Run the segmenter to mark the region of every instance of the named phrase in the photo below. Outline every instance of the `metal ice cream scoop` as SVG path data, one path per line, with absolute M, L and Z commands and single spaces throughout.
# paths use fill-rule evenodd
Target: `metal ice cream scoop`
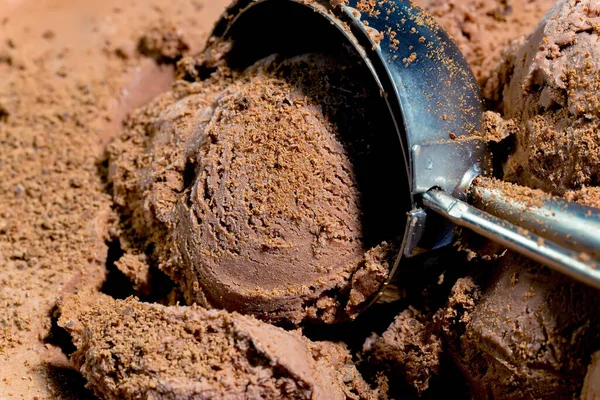
M 403 149 L 401 155 L 407 172 L 404 184 L 412 208 L 406 210 L 408 217 L 402 248 L 390 277 L 394 273 L 402 257 L 410 257 L 449 245 L 455 241 L 456 226 L 463 226 L 571 277 L 600 289 L 600 210 L 572 203 L 550 196 L 534 201 L 518 198 L 489 184 L 490 156 L 483 140 L 476 133 L 481 129 L 483 108 L 478 86 L 469 67 L 457 46 L 431 17 L 407 0 L 377 0 L 322 1 L 310 0 L 239 0 L 230 5 L 210 38 L 230 40 L 232 46 L 227 57 L 246 66 L 270 54 L 290 52 L 300 53 L 344 46 L 357 53 L 366 64 L 384 99 Z

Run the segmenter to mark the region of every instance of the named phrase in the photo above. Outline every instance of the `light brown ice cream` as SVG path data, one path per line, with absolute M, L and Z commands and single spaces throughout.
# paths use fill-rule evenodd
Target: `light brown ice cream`
M 362 198 L 352 158 L 367 147 L 347 139 L 353 135 L 364 141 L 366 125 L 360 122 L 361 112 L 356 104 L 368 97 L 364 90 L 350 82 L 351 71 L 340 71 L 334 61 L 313 54 L 282 62 L 272 58 L 260 62 L 241 74 L 223 70 L 208 80 L 191 84 L 182 82 L 180 92 L 172 92 L 137 114 L 120 140 L 111 147 L 111 167 L 115 199 L 141 236 L 151 231 L 163 267 L 183 289 L 187 302 L 253 314 L 270 321 L 285 321 L 296 324 L 305 319 L 330 322 L 353 315 L 356 309 L 374 294 L 388 275 L 390 246 L 384 243 L 369 250 L 364 238 Z M 342 114 L 342 107 L 352 111 L 354 115 Z M 352 99 L 347 98 L 345 92 L 352 92 Z
M 330 343 L 314 343 L 296 333 L 290 333 L 250 317 L 194 307 L 167 307 L 139 302 L 133 298 L 122 301 L 103 296 L 86 296 L 71 296 L 62 301 L 59 324 L 69 331 L 77 348 L 71 358 L 98 396 L 108 399 L 186 399 L 195 398 L 230 399 L 234 398 L 291 399 L 361 399 L 375 398 L 375 394 L 362 379 L 351 362 L 351 358 L 344 348 Z
M 158 64 L 135 51 L 137 40 L 145 35 L 149 26 L 165 24 L 176 25 L 187 43 L 200 46 L 228 0 L 195 1 L 147 0 L 137 2 L 78 0 L 13 0 L 0 1 L 0 231 L 0 399 L 82 399 L 91 396 L 82 390 L 81 379 L 71 369 L 52 330 L 50 314 L 58 294 L 82 285 L 101 286 L 105 276 L 112 202 L 100 172 L 106 143 L 120 133 L 122 120 L 125 115 L 171 87 L 173 76 L 172 67 Z
M 600 187 L 586 187 L 576 191 L 570 191 L 565 194 L 565 198 L 570 201 L 576 201 L 583 204 L 591 207 L 600 208 Z
M 0 4 L 0 140 L 0 173 L 4 185 L 0 195 L 0 298 L 4 312 L 0 319 L 0 398 L 85 398 L 82 381 L 61 350 L 60 330 L 51 324 L 50 313 L 57 294 L 90 284 L 97 293 L 105 272 L 106 244 L 120 233 L 112 223 L 111 203 L 98 170 L 106 142 L 118 132 L 124 115 L 171 85 L 172 71 L 160 63 L 176 61 L 187 48 L 201 46 L 227 0 L 145 0 L 140 2 L 49 0 L 39 1 L 17 0 Z M 244 326 L 240 316 L 195 308 L 165 308 L 142 303 L 100 300 L 91 309 L 84 307 L 88 335 L 83 339 L 83 325 L 61 320 L 79 343 L 78 364 L 85 367 L 91 383 L 107 397 L 116 396 L 118 385 L 132 393 L 160 390 L 163 397 L 190 393 L 194 389 L 177 385 L 190 379 L 169 362 L 177 360 L 202 377 L 208 371 L 190 357 L 201 353 L 224 362 L 226 355 L 239 362 L 241 373 L 230 383 L 233 388 L 247 380 L 253 390 L 271 393 L 287 381 L 295 394 L 304 395 L 312 383 L 316 394 L 329 390 L 325 396 L 370 397 L 345 348 L 329 343 L 309 343 L 305 338 L 257 323 Z M 114 144 L 120 159 L 110 166 L 123 175 L 113 175 L 123 224 L 120 241 L 126 254 L 115 265 L 132 279 L 136 291 L 150 290 L 149 265 L 159 265 L 182 285 L 194 271 L 182 261 L 172 236 L 183 220 L 172 209 L 195 177 L 197 160 L 180 159 L 172 155 L 194 153 L 188 141 L 199 130 L 194 118 L 202 113 L 194 108 L 217 110 L 215 99 L 234 79 L 228 75 L 207 84 L 178 81 L 174 91 L 138 113 L 129 124 L 122 143 Z M 429 311 L 404 313 L 369 348 L 380 373 L 424 389 L 437 370 L 437 342 L 453 353 L 477 390 L 499 387 L 495 395 L 542 397 L 549 392 L 539 382 L 555 383 L 556 362 L 547 368 L 548 357 L 523 365 L 520 357 L 497 359 L 488 355 L 489 341 L 475 339 L 485 325 L 485 310 L 504 302 L 511 290 L 480 289 L 466 278 L 459 280 L 447 306 L 431 318 Z M 530 27 L 555 0 L 417 0 L 434 14 L 457 40 L 490 99 L 501 100 L 502 86 L 512 75 L 521 40 L 507 53 L 508 69 L 487 79 L 506 42 L 530 31 Z M 344 276 L 328 291 L 325 284 L 294 297 L 289 291 L 277 300 L 295 306 L 262 317 L 269 319 L 313 319 L 331 321 L 333 316 L 353 312 L 379 284 L 386 268 L 379 248 L 360 258 L 356 272 Z M 562 333 L 560 376 L 565 384 L 546 397 L 577 396 L 587 366 L 588 375 L 581 395 L 593 399 L 599 360 L 578 346 L 597 343 L 597 339 L 571 341 L 572 333 Z M 565 126 L 570 139 L 596 123 L 584 114 L 594 111 L 576 94 L 581 82 L 571 79 L 566 91 L 582 124 L 572 128 L 569 113 L 559 114 L 561 96 L 541 102 L 543 122 L 535 126 L 552 128 L 546 141 Z M 235 330 L 214 332 L 211 337 L 221 340 L 233 331 L 247 335 L 239 344 L 280 343 L 287 351 L 262 353 L 256 358 L 269 365 L 251 365 L 235 342 L 208 354 L 201 341 L 186 335 L 185 326 L 203 328 L 235 325 Z M 572 200 L 598 206 L 600 193 L 584 170 L 582 181 L 557 191 Z M 132 355 L 131 347 L 166 348 L 150 334 L 163 333 L 175 346 L 163 352 L 165 370 L 136 369 L 141 359 L 159 362 L 160 354 Z M 315 110 L 317 101 L 311 96 L 298 104 L 324 127 L 323 136 L 341 128 L 331 128 Z M 546 311 L 524 317 L 534 337 L 530 343 L 546 345 L 536 337 L 549 324 L 535 324 L 540 314 L 547 321 Z M 561 55 L 579 47 L 582 35 L 595 36 L 595 26 L 576 34 L 577 42 L 558 46 Z M 578 139 L 561 153 L 570 162 L 572 155 L 583 157 L 587 150 Z M 559 162 L 547 175 L 559 183 L 570 181 L 571 169 L 563 173 Z M 185 293 L 191 301 L 203 301 L 204 288 L 191 282 Z M 471 358 L 462 359 L 461 337 L 468 325 L 471 335 L 465 341 Z M 220 99 L 218 112 L 230 111 L 236 99 Z M 178 384 L 153 387 L 151 383 L 167 375 Z M 573 334 L 590 335 L 599 325 L 582 325 Z M 519 389 L 505 392 L 506 376 L 514 376 Z M 335 120 L 356 118 L 350 105 Z M 125 375 L 99 377 L 105 366 Z M 517 118 L 506 123 L 503 135 L 519 126 Z M 377 246 L 383 239 L 363 242 L 363 252 Z M 481 311 L 473 312 L 483 290 L 487 294 Z M 257 383 L 255 372 L 265 371 L 270 379 Z M 349 86 L 329 81 L 328 91 Z M 198 352 L 191 354 L 179 351 L 182 343 Z M 273 293 L 255 299 L 273 304 Z M 143 343 L 134 335 L 152 329 Z M 219 289 L 211 289 L 214 303 L 219 306 Z M 207 387 L 223 390 L 214 380 L 206 379 Z M 590 304 L 588 297 L 573 295 L 574 301 Z M 189 62 L 190 74 L 206 73 Z M 526 150 L 547 157 L 535 144 Z M 534 176 L 547 191 L 543 172 Z M 354 161 L 347 150 L 340 165 Z M 341 192 L 352 195 L 354 189 L 340 185 Z M 282 376 L 275 376 L 282 365 L 290 366 Z M 571 307 L 574 316 L 590 310 Z M 299 355 L 299 363 L 286 359 L 290 354 Z M 247 82 L 238 84 L 244 91 L 252 86 Z M 161 114 L 163 129 L 154 125 Z M 289 86 L 283 85 L 278 93 L 288 93 Z M 167 135 L 168 124 L 177 135 Z M 553 33 L 548 30 L 548 37 L 558 43 Z M 543 80 L 540 89 L 553 85 Z M 561 291 L 546 296 L 561 298 Z M 538 124 L 535 112 L 528 117 Z M 176 329 L 165 329 L 165 320 Z M 510 323 L 499 325 L 510 332 Z
M 585 186 L 600 186 L 600 141 L 598 137 L 600 110 L 600 38 L 599 34 L 600 6 L 595 0 L 560 0 L 544 18 L 534 33 L 523 46 L 519 48 L 514 59 L 514 73 L 504 87 L 504 98 L 503 105 L 505 117 L 515 119 L 521 127 L 516 136 L 515 150 L 505 165 L 505 178 L 527 186 L 541 189 L 560 196 L 569 190 L 575 190 Z

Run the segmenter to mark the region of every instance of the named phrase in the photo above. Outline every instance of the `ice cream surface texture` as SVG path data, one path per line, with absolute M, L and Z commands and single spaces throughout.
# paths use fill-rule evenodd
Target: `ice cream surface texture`
M 355 104 L 368 97 L 364 90 L 346 80 L 352 75 L 326 56 L 307 55 L 279 62 L 275 56 L 259 62 L 242 73 L 223 72 L 203 81 L 185 85 L 186 94 L 171 92 L 138 113 L 122 137 L 112 148 L 112 176 L 115 198 L 142 233 L 151 230 L 158 254 L 165 262 L 163 267 L 182 288 L 188 302 L 253 314 L 271 321 L 283 320 L 296 324 L 305 319 L 332 322 L 349 315 L 378 290 L 390 271 L 390 247 L 386 242 L 369 249 L 364 243 L 362 198 L 353 158 L 367 146 L 347 138 L 368 127 L 359 122 L 361 115 Z M 347 109 L 353 109 L 355 117 L 342 116 Z M 352 91 L 352 101 L 344 94 Z
M 508 254 L 502 262 L 501 269 L 488 287 L 476 309 L 472 312 L 464 334 L 459 338 L 460 345 L 454 350 L 456 358 L 468 377 L 476 397 L 512 399 L 523 398 L 565 398 L 579 392 L 585 376 L 589 357 L 600 344 L 597 329 L 600 324 L 600 319 L 595 311 L 600 305 L 600 298 L 594 289 L 582 285 L 516 255 Z
M 372 394 L 353 365 L 355 361 L 380 398 L 490 398 L 598 398 L 599 345 L 596 294 L 509 253 L 495 261 L 481 261 L 489 252 L 472 251 L 467 266 L 458 252 L 439 261 L 446 272 L 425 289 L 420 267 L 417 281 L 400 280 L 397 293 L 404 301 L 376 305 L 355 321 L 340 326 L 304 325 L 299 321 L 334 321 L 355 312 L 379 283 L 386 266 L 377 246 L 395 234 L 372 235 L 390 226 L 404 226 L 405 218 L 390 218 L 394 209 L 404 211 L 391 192 L 396 174 L 388 168 L 364 168 L 364 146 L 352 140 L 388 130 L 366 128 L 360 105 L 365 96 L 351 62 L 341 62 L 345 74 L 337 73 L 322 56 L 267 60 L 245 72 L 219 69 L 186 56 L 198 54 L 228 0 L 144 0 L 135 2 L 74 0 L 0 1 L 0 173 L 2 185 L 0 208 L 0 398 L 79 399 L 97 398 L 83 386 L 93 387 L 99 398 L 220 396 L 224 392 L 241 397 L 371 398 Z M 585 129 L 595 129 L 594 100 L 583 102 L 574 76 L 591 83 L 584 55 L 596 67 L 594 2 L 562 2 L 532 39 L 518 37 L 531 34 L 553 0 L 413 0 L 430 11 L 457 42 L 472 68 L 492 111 L 507 112 L 499 144 L 517 145 L 515 162 L 506 165 L 506 178 L 600 207 L 600 186 L 585 165 Z M 361 245 L 335 238 L 318 242 L 283 269 L 282 243 L 312 239 L 308 226 L 324 214 L 339 221 L 340 210 L 349 211 L 347 222 L 324 230 L 319 237 L 359 237 Z M 241 310 L 273 322 L 299 324 L 304 331 L 287 332 L 235 313 L 180 306 L 182 290 L 187 302 Z M 319 170 L 334 171 L 344 180 L 325 188 L 315 187 L 316 177 L 297 178 L 290 170 L 304 171 L 314 161 Z M 302 193 L 321 196 L 291 204 L 281 181 L 260 181 L 258 177 L 284 177 Z M 283 132 L 311 157 L 300 161 L 285 143 Z M 303 220 L 297 226 L 277 218 L 277 210 L 291 210 Z M 261 127 L 267 148 L 256 147 L 240 131 L 254 134 Z M 105 145 L 121 135 L 110 147 L 110 178 L 106 181 Z M 106 298 L 100 292 L 121 299 L 133 293 L 154 304 Z M 553 153 L 565 159 L 564 165 L 552 159 L 545 171 L 538 166 Z M 338 250 L 357 266 L 346 268 L 333 255 Z M 291 123 L 312 128 L 303 142 Z M 325 270 L 322 282 L 310 274 L 312 266 Z M 166 272 L 177 282 L 170 296 L 165 295 L 173 286 L 157 268 Z M 297 279 L 295 287 L 277 287 L 290 276 Z M 334 191 L 344 200 L 331 204 L 326 195 Z M 171 91 L 138 111 L 133 111 L 165 91 Z M 495 73 L 493 67 L 504 53 L 504 65 Z M 577 73 L 561 79 L 563 66 Z M 589 140 L 590 161 L 594 160 L 594 140 Z M 173 65 L 179 61 L 181 75 L 174 77 Z M 369 213 L 373 207 L 382 209 L 376 219 Z M 253 259 L 244 259 L 235 249 L 246 251 Z M 332 148 L 326 155 L 310 147 Z M 243 214 L 255 225 L 238 222 Z M 207 276 L 221 285 L 203 284 Z M 272 286 L 256 295 L 263 282 Z M 377 182 L 365 187 L 365 175 Z M 346 346 L 315 340 L 343 341 Z M 264 254 L 255 243 L 267 243 Z M 364 8 L 378 2 L 363 1 Z
M 504 87 L 504 117 L 515 119 L 521 126 L 516 138 L 515 151 L 505 166 L 506 179 L 559 195 L 573 189 L 579 189 L 584 186 L 600 186 L 600 139 L 597 134 L 600 127 L 600 6 L 597 1 L 583 0 L 559 0 L 544 18 L 531 37 L 518 50 L 514 59 L 514 64 L 507 67 L 515 71 Z
M 342 399 L 375 398 L 374 394 L 358 374 L 346 349 L 331 343 L 314 343 L 296 333 L 292 333 L 246 316 L 196 307 L 166 307 L 156 304 L 141 303 L 135 299 L 115 300 L 107 296 L 76 296 L 62 300 L 60 323 L 72 336 L 77 349 L 71 358 L 97 394 L 104 399 L 183 399 L 198 398 L 229 399 L 235 398 L 292 399 Z

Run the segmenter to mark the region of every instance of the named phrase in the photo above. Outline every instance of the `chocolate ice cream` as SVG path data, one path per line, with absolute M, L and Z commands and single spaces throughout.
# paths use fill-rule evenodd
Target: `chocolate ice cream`
M 429 389 L 446 395 L 464 383 L 446 369 L 451 355 L 469 381 L 475 397 L 532 398 L 598 398 L 598 294 L 509 253 L 489 287 L 471 276 L 459 279 L 442 308 L 451 282 L 466 271 L 445 257 L 449 265 L 435 303 L 416 301 L 393 321 L 391 314 L 408 303 L 400 302 L 377 306 L 363 319 L 340 327 L 316 326 L 325 337 L 345 340 L 351 347 L 364 340 L 369 329 L 377 330 L 362 354 L 350 353 L 343 345 L 314 341 L 235 313 L 177 306 L 177 289 L 165 301 L 171 307 L 103 297 L 101 291 L 121 298 L 132 292 L 153 300 L 165 270 L 185 293 L 186 302 L 240 310 L 272 322 L 335 321 L 354 316 L 387 275 L 390 244 L 405 219 L 389 178 L 397 173 L 383 164 L 394 157 L 370 156 L 374 146 L 389 147 L 388 156 L 399 154 L 398 148 L 369 139 L 389 130 L 371 126 L 364 106 L 382 100 L 364 90 L 354 62 L 333 63 L 321 55 L 263 61 L 247 71 L 232 71 L 185 55 L 196 54 L 228 0 L 44 1 L 19 0 L 0 4 L 0 172 L 4 189 L 0 192 L 0 303 L 0 398 L 94 398 L 83 386 L 87 379 L 100 398 L 217 396 L 342 398 L 407 397 L 405 382 L 427 397 Z M 526 37 L 510 44 L 501 69 L 491 71 L 508 41 L 529 33 L 553 0 L 413 0 L 428 9 L 456 39 L 494 108 L 506 93 L 507 121 L 496 118 L 497 140 L 504 145 L 516 136 L 518 149 L 506 168 L 506 178 L 600 207 L 598 180 L 596 86 L 598 20 L 596 1 L 561 1 L 525 49 Z M 174 63 L 179 60 L 179 79 L 168 93 L 132 115 L 121 137 L 110 146 L 110 178 L 105 182 L 104 145 L 120 133 L 123 117 L 172 85 Z M 70 333 L 77 348 L 72 362 L 67 357 L 71 343 L 54 318 L 55 297 L 78 291 L 83 295 L 62 299 L 60 325 Z M 364 355 L 376 378 L 377 394 L 368 387 L 352 363 Z M 226 45 L 209 56 L 218 62 Z M 400 292 L 411 294 L 399 277 Z M 491 268 L 475 264 L 478 274 Z M 317 337 L 313 327 L 304 333 Z
M 167 307 L 139 302 L 133 298 L 122 301 L 103 296 L 75 295 L 62 301 L 59 324 L 65 327 L 73 337 L 77 350 L 72 356 L 72 360 L 98 396 L 108 399 L 137 399 L 141 398 L 180 399 L 200 398 L 325 399 L 375 399 L 375 394 L 362 379 L 350 361 L 350 356 L 343 347 L 329 343 L 314 343 L 296 333 L 290 333 L 250 317 L 194 307 Z
M 600 209 L 600 187 L 586 187 L 579 190 L 574 191 L 570 191 L 565 194 L 565 198 L 570 201 L 575 201 L 588 206 L 593 207 Z
M 600 141 L 597 134 L 600 127 L 600 43 L 599 38 L 600 4 L 591 0 L 560 0 L 544 18 L 534 33 L 517 52 L 513 66 L 508 65 L 514 72 L 505 86 L 503 107 L 506 118 L 512 118 L 519 122 L 520 128 L 516 136 L 515 150 L 505 165 L 505 178 L 527 186 L 537 188 L 562 196 L 567 190 L 579 189 L 583 186 L 600 186 Z
M 460 354 L 459 342 L 467 324 L 471 321 L 473 312 L 482 297 L 481 288 L 473 277 L 469 276 L 456 281 L 447 295 L 447 299 L 440 308 L 432 307 L 422 304 L 417 308 L 411 306 L 399 314 L 383 334 L 369 337 L 363 347 L 363 356 L 368 363 L 377 368 L 379 385 L 389 387 L 389 394 L 393 397 L 405 383 L 420 397 L 430 389 L 432 381 L 439 375 L 447 375 L 449 371 L 443 365 L 444 360 L 458 349 L 456 354 Z M 435 297 L 442 298 L 444 291 L 438 288 L 443 293 L 424 293 L 425 302 L 434 304 L 438 301 Z
M 502 261 L 499 272 L 485 291 L 481 301 L 470 315 L 470 321 L 465 327 L 465 332 L 451 351 L 470 382 L 473 393 L 478 398 L 494 398 L 511 399 L 534 398 L 539 399 L 570 398 L 581 390 L 589 359 L 593 351 L 600 347 L 600 317 L 596 311 L 600 305 L 600 294 L 594 289 L 582 285 L 519 256 L 510 253 Z
M 490 264 L 478 266 L 468 277 L 458 279 L 452 288 L 447 303 L 438 309 L 431 311 L 410 309 L 402 312 L 383 335 L 369 339 L 364 348 L 368 362 L 374 363 L 392 386 L 400 377 L 422 394 L 436 375 L 448 375 L 449 369 L 443 367 L 443 360 L 450 357 L 466 379 L 473 399 L 540 399 L 573 398 L 581 392 L 587 371 L 588 375 L 585 388 L 591 387 L 589 383 L 594 370 L 592 365 L 588 370 L 589 357 L 600 347 L 600 317 L 596 312 L 600 304 L 600 293 L 513 253 L 507 253 L 502 259 L 489 283 L 486 271 L 480 268 L 490 268 Z
M 111 166 L 115 200 L 140 236 L 153 232 L 148 240 L 155 245 L 162 267 L 182 288 L 187 302 L 253 314 L 270 321 L 285 321 L 295 324 L 305 320 L 332 322 L 349 317 L 378 290 L 390 271 L 391 246 L 385 242 L 369 248 L 364 227 L 365 214 L 357 164 L 368 158 L 370 127 L 360 105 L 370 97 L 365 88 L 353 82 L 353 71 L 337 60 L 323 56 L 307 55 L 280 61 L 277 56 L 263 60 L 240 74 L 223 67 L 208 80 L 192 83 L 182 82 L 176 91 L 166 95 L 135 115 L 121 139 L 111 148 Z M 366 172 L 372 182 L 377 169 Z
M 494 68 L 500 59 L 504 49 L 511 41 L 529 33 L 556 0 L 414 0 L 414 2 L 432 14 L 460 47 L 461 51 L 469 63 L 480 85 L 484 87 L 492 74 Z
M 363 351 L 370 361 L 375 364 L 386 376 L 391 386 L 398 385 L 398 380 L 405 380 L 420 395 L 428 389 L 430 378 L 438 374 L 442 344 L 439 335 L 427 322 L 427 316 L 422 315 L 417 309 L 408 309 L 399 314 L 387 330 L 380 336 L 375 335 L 369 338 L 364 344 Z
M 592 360 L 588 369 L 583 389 L 581 395 L 581 400 L 596 400 L 600 399 L 600 352 L 596 352 L 592 357 Z

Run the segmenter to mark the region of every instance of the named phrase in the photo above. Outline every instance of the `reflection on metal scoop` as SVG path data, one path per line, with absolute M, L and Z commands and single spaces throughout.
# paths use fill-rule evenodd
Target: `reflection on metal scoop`
M 484 141 L 475 134 L 480 129 L 483 109 L 478 86 L 469 67 L 457 46 L 431 17 L 407 0 L 378 0 L 376 7 L 363 0 L 352 0 L 336 7 L 325 1 L 295 0 L 238 0 L 231 5 L 213 32 L 212 38 L 232 40 L 229 58 L 244 67 L 272 53 L 284 53 L 292 47 L 297 53 L 338 46 L 349 46 L 362 58 L 385 99 L 388 112 L 393 120 L 403 151 L 400 156 L 407 170 L 408 181 L 397 183 L 406 186 L 412 209 L 407 209 L 408 219 L 401 251 L 396 264 L 396 268 L 402 256 L 409 257 L 451 244 L 455 239 L 455 225 L 463 226 L 574 278 L 600 289 L 600 210 L 573 204 L 548 196 L 541 205 L 526 207 L 499 189 L 489 189 L 483 176 L 489 170 L 490 160 Z M 477 198 L 476 207 L 467 202 Z

